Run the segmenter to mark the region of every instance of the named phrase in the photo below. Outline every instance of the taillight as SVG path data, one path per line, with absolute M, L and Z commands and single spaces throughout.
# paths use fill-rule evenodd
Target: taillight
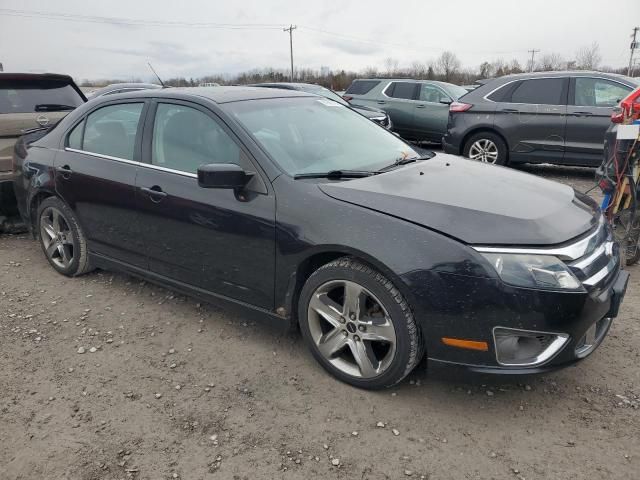
M 473 107 L 473 106 L 474 105 L 455 101 L 450 104 L 449 108 L 449 112 L 463 112 L 467 111 Z
M 614 120 L 615 110 L 612 116 L 612 122 L 616 123 L 620 123 L 626 118 L 632 121 L 640 118 L 640 88 L 637 88 L 621 101 L 620 106 L 621 110 L 619 114 L 620 115 L 620 119 L 616 116 Z
M 353 98 L 352 96 L 344 95 L 342 97 L 345 101 L 350 102 Z

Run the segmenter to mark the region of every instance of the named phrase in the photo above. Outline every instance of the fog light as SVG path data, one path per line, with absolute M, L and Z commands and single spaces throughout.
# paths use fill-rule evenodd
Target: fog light
M 570 338 L 567 334 L 532 331 L 513 329 L 501 327 L 496 327 L 493 331 L 496 353 L 496 358 L 499 364 L 506 366 L 535 366 L 540 365 L 549 360 L 559 352 Z

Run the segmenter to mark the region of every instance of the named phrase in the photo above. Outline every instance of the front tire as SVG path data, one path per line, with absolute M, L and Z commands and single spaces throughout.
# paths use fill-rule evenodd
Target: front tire
M 92 270 L 88 255 L 86 238 L 74 213 L 66 204 L 56 197 L 48 197 L 40 204 L 37 213 L 37 225 L 41 247 L 48 261 L 55 270 L 68 277 L 79 276 Z
M 374 269 L 349 257 L 344 257 L 324 265 L 310 276 L 302 289 L 298 305 L 298 316 L 303 337 L 316 360 L 330 373 L 340 380 L 357 387 L 369 389 L 378 389 L 393 386 L 407 376 L 422 358 L 422 338 L 408 303 L 390 280 Z
M 470 137 L 466 142 L 463 149 L 463 153 L 464 157 L 474 160 L 497 165 L 506 165 L 508 158 L 508 151 L 507 146 L 503 139 L 497 134 L 490 132 L 478 132 Z

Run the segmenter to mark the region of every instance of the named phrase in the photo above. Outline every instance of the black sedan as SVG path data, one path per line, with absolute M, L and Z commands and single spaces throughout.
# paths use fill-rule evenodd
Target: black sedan
M 250 85 L 250 86 L 266 88 L 277 88 L 291 90 L 296 90 L 319 95 L 339 103 L 350 108 L 387 129 L 391 130 L 393 126 L 392 122 L 388 114 L 383 110 L 368 106 L 354 105 L 348 102 L 335 92 L 320 85 L 314 84 L 294 82 L 275 82 L 271 83 L 263 83 Z
M 570 364 L 592 352 L 602 342 L 624 296 L 628 274 L 620 269 L 618 249 L 596 203 L 568 187 L 525 174 L 441 154 L 421 155 L 410 145 L 342 105 L 302 92 L 261 88 L 221 87 L 214 89 L 149 90 L 99 98 L 78 108 L 38 141 L 21 140 L 15 149 L 16 190 L 21 212 L 52 267 L 63 275 L 77 276 L 96 268 L 121 270 L 210 301 L 230 301 L 286 321 L 297 322 L 313 355 L 324 368 L 341 380 L 362 388 L 383 388 L 399 382 L 427 355 L 430 360 L 493 373 L 530 373 Z

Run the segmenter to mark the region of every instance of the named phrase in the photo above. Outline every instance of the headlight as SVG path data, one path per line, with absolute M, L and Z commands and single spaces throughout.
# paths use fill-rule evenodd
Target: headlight
M 573 274 L 564 262 L 553 256 L 543 255 L 488 253 L 481 253 L 491 264 L 504 282 L 516 286 L 536 288 L 576 290 L 581 288 L 581 283 Z

